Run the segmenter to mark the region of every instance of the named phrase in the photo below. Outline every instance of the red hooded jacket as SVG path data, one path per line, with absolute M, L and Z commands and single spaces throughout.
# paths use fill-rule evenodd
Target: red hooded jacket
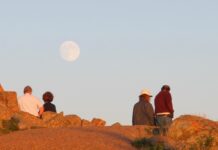
M 172 102 L 172 98 L 170 92 L 166 91 L 160 91 L 156 97 L 155 98 L 155 114 L 160 113 L 168 112 L 172 114 L 174 111 Z

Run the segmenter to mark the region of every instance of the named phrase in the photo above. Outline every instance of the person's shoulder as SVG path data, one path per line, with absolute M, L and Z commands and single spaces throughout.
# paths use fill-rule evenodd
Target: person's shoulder
M 36 97 L 33 95 L 31 95 L 32 102 L 33 101 L 36 103 L 40 103 L 41 105 L 41 103 L 40 99 Z
M 160 90 L 159 95 L 168 95 L 170 93 L 167 91 L 161 91 Z
M 17 101 L 19 105 L 23 103 L 24 103 L 24 99 L 23 96 L 19 96 L 17 99 Z
M 52 103 L 48 102 L 43 104 L 45 105 L 43 106 L 56 106 Z
M 171 98 L 171 93 L 167 91 L 164 91 L 162 95 L 164 95 L 162 96 L 168 99 Z
M 135 103 L 134 106 L 135 107 L 137 107 L 138 104 L 139 106 L 139 101 Z
M 159 97 L 162 93 L 162 91 L 161 91 L 158 93 L 157 94 L 155 97 L 155 99 Z
M 35 100 L 39 101 L 41 100 L 37 97 L 33 95 L 30 96 Z
M 17 99 L 20 100 L 24 98 L 24 95 L 20 96 L 19 95 Z
M 146 106 L 150 107 L 151 106 L 153 105 L 149 102 L 146 102 Z
M 52 103 L 51 102 L 51 106 L 56 109 L 56 105 Z
M 55 106 L 55 104 L 51 103 L 52 106 Z
M 164 94 L 169 96 L 170 94 L 171 96 L 171 93 L 167 91 L 165 91 Z
M 16 99 L 19 101 L 24 101 L 29 98 L 25 95 L 21 95 L 23 96 L 20 96 Z

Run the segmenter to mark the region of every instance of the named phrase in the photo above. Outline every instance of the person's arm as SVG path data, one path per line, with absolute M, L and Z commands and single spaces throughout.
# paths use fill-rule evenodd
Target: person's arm
M 152 104 L 148 103 L 150 104 L 146 105 L 146 109 L 145 107 L 146 113 L 150 123 L 152 124 L 150 125 L 154 125 L 154 110 Z
M 135 107 L 135 105 L 133 109 L 132 120 L 132 125 L 135 125 L 135 109 L 134 111 Z
M 39 108 L 39 113 L 38 113 L 40 117 L 42 115 L 44 111 L 44 107 L 43 106 Z
M 56 106 L 54 104 L 54 110 L 57 114 Z
M 37 107 L 39 110 L 38 115 L 41 116 L 44 111 L 44 108 L 41 102 L 37 99 L 36 101 L 37 103 Z
M 174 112 L 172 101 L 172 97 L 170 93 L 167 93 L 166 98 L 166 105 L 168 109 L 171 114 L 172 119 L 173 118 Z

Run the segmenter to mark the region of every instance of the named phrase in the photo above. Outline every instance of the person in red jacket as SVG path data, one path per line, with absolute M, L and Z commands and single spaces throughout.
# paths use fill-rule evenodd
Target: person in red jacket
M 170 86 L 166 85 L 164 85 L 161 89 L 161 90 L 157 95 L 155 98 L 155 109 L 156 121 L 156 125 L 160 127 L 160 134 L 162 135 L 166 135 L 168 129 L 172 122 L 173 114 L 174 116 L 174 111 L 172 101 L 172 97 L 170 91 Z

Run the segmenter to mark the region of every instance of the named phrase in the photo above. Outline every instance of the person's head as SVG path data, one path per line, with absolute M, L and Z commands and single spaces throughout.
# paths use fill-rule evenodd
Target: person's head
M 142 89 L 140 96 L 139 95 L 140 100 L 150 101 L 150 100 L 152 96 L 150 91 L 146 89 L 144 89 L 143 91 Z
M 29 86 L 27 86 L 25 87 L 23 92 L 25 93 L 23 94 L 28 94 L 26 93 L 31 94 L 32 94 L 32 88 Z
M 170 89 L 170 86 L 168 85 L 163 85 L 161 89 L 161 91 L 168 91 L 169 93 Z
M 52 102 L 54 97 L 52 93 L 48 91 L 43 94 L 43 98 L 44 102 Z

